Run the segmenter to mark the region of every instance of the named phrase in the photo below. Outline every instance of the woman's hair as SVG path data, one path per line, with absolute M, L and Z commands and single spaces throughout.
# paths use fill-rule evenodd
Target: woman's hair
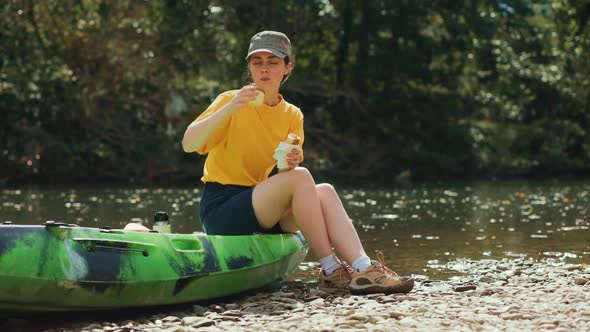
M 281 86 L 291 75 L 294 67 L 294 62 L 292 62 L 288 55 L 284 58 L 285 64 L 289 65 L 287 64 L 292 63 L 292 67 L 288 74 L 284 76 L 281 82 Z M 249 67 L 249 63 L 250 59 L 248 59 L 247 62 L 247 66 L 246 71 L 244 74 L 244 79 L 247 84 L 253 83 L 253 80 L 250 71 Z

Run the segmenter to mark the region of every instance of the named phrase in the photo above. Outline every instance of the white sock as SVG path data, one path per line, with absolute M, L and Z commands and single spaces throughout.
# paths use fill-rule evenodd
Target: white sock
M 319 260 L 319 262 L 322 268 L 324 274 L 327 276 L 331 274 L 335 271 L 341 266 L 339 262 L 336 260 L 336 256 L 333 254 L 328 256 L 327 256 Z
M 358 257 L 352 264 L 352 268 L 360 272 L 364 272 L 367 268 L 371 266 L 371 261 L 369 257 L 365 255 Z

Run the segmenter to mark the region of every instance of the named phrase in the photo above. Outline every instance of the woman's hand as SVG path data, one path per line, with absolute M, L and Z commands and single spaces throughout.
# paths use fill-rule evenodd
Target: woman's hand
M 287 170 L 292 169 L 298 166 L 301 161 L 301 154 L 299 149 L 292 149 L 287 155 L 286 161 L 288 166 Z
M 241 88 L 234 98 L 230 102 L 233 109 L 236 110 L 247 105 L 250 102 L 255 100 L 259 92 L 254 84 L 250 84 L 245 86 Z

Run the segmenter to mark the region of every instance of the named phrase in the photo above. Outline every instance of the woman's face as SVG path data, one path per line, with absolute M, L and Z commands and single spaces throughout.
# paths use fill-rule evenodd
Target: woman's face
M 278 90 L 282 81 L 284 76 L 288 74 L 291 68 L 290 64 L 285 63 L 285 60 L 268 52 L 258 52 L 251 55 L 249 59 L 249 68 L 250 74 L 256 86 L 266 91 Z

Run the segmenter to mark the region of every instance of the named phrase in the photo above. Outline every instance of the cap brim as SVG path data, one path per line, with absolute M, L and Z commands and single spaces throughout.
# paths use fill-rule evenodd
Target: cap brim
M 252 51 L 248 53 L 245 59 L 247 60 L 252 54 L 260 52 L 267 52 L 271 53 L 276 56 L 280 58 L 284 59 L 287 55 L 275 49 L 267 48 L 263 48 L 261 49 L 257 49 Z

